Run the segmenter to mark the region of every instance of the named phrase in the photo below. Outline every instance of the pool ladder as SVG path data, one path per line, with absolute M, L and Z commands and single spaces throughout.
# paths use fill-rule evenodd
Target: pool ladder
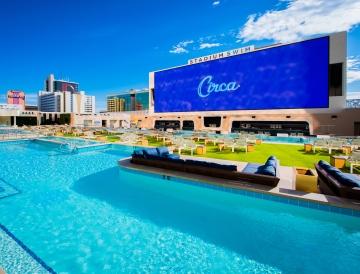
M 78 149 L 76 145 L 69 142 L 65 142 L 67 143 L 62 143 L 59 148 L 60 151 L 63 152 L 75 153 L 79 150 Z

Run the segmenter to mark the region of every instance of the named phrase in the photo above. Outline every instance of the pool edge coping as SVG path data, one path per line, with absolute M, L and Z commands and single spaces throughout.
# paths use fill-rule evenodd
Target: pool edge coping
M 269 190 L 261 189 L 262 185 L 253 186 L 244 182 L 239 182 L 232 180 L 228 180 L 220 178 L 214 178 L 206 176 L 174 171 L 153 167 L 143 167 L 143 166 L 130 163 L 131 156 L 118 160 L 118 167 L 126 169 L 161 176 L 167 176 L 176 178 L 181 183 L 195 184 L 203 187 L 212 188 L 233 193 L 236 193 L 257 198 L 279 202 L 286 204 L 291 204 L 303 207 L 326 211 L 356 217 L 360 217 L 360 202 L 352 200 L 336 197 L 337 202 L 312 199 L 308 197 L 299 197 L 290 195 L 286 193 L 276 192 L 272 192 Z M 328 195 L 318 194 L 331 199 L 333 197 Z M 356 202 L 358 204 L 353 204 L 352 202 Z M 182 180 L 187 182 L 180 181 Z

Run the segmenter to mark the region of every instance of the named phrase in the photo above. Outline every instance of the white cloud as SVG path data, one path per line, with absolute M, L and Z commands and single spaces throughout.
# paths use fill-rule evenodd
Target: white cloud
M 199 45 L 199 49 L 204 49 L 209 48 L 218 47 L 222 45 L 221 43 L 202 43 Z
M 220 4 L 220 1 L 215 1 L 211 4 L 214 6 L 216 6 Z
M 186 53 L 190 52 L 187 50 L 187 46 L 195 42 L 192 40 L 188 40 L 186 41 L 182 41 L 177 44 L 171 47 L 173 48 L 168 52 L 176 54 Z
M 349 56 L 347 60 L 347 82 L 348 84 L 353 82 L 360 81 L 360 57 L 358 56 Z
M 168 52 L 176 54 L 184 53 L 188 53 L 188 49 L 187 51 L 185 48 L 177 46 L 173 46 L 173 49 Z
M 312 35 L 343 31 L 347 31 L 360 23 L 360 0 L 286 0 L 287 4 L 285 8 L 281 10 L 270 10 L 261 15 L 254 14 L 249 16 L 247 21 L 244 26 L 239 32 L 237 37 L 240 41 L 247 42 L 251 40 L 256 40 L 269 39 L 281 42 L 287 42 L 301 39 Z
M 360 99 L 360 92 L 352 92 L 348 91 L 347 94 L 346 98 L 349 100 L 352 99 Z

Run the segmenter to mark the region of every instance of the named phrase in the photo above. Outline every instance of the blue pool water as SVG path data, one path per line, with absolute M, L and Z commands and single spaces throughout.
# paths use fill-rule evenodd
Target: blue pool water
M 291 136 L 287 137 L 273 136 L 261 136 L 261 139 L 266 142 L 279 143 L 299 144 L 312 143 L 315 138 L 313 137 L 299 137 Z
M 257 135 L 256 134 L 256 138 L 261 139 L 265 142 L 274 143 L 279 143 L 298 144 L 313 143 L 313 141 L 317 138 L 315 137 L 303 137 L 291 136 L 285 137 L 277 136 Z M 226 137 L 230 137 L 235 138 L 239 136 L 239 133 L 221 134 L 209 133 L 208 136 L 220 136 L 226 138 Z M 176 132 L 176 134 L 180 135 L 184 137 L 189 137 L 193 135 L 193 131 L 183 131 L 185 130 Z
M 91 145 L 98 144 L 100 143 L 96 141 L 86 140 L 88 139 L 74 138 L 59 137 L 53 136 L 49 136 L 47 137 L 43 137 L 39 139 L 43 140 L 47 140 L 56 142 L 61 143 L 66 143 L 78 146 L 86 146 Z
M 27 133 L 29 132 L 21 129 L 18 129 L 6 127 L 4 128 L 0 127 L 0 135 L 17 134 L 22 134 Z
M 38 142 L 27 142 L 0 143 L 0 178 L 18 189 L 21 193 L 0 199 L 0 223 L 6 226 L 11 232 L 57 272 L 80 273 L 270 273 L 356 273 L 360 266 L 360 218 L 290 205 L 183 183 L 173 179 L 166 180 L 159 176 L 126 171 L 117 166 L 117 160 L 130 155 L 132 148 L 120 146 L 104 151 L 92 151 L 76 154 L 51 154 L 52 147 Z

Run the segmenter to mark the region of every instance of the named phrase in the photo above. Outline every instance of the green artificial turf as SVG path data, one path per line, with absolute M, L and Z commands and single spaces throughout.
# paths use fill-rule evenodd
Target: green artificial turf
M 113 135 L 108 135 L 107 137 L 107 141 L 110 142 L 115 142 L 120 140 L 119 136 Z
M 207 153 L 204 155 L 198 155 L 194 154 L 194 156 L 237 161 L 259 163 L 264 163 L 269 156 L 272 155 L 276 156 L 279 160 L 281 165 L 286 166 L 301 167 L 314 168 L 314 164 L 320 160 L 324 160 L 330 163 L 330 155 L 325 151 L 318 151 L 315 153 L 305 153 L 303 145 L 281 144 L 275 144 L 263 143 L 259 145 L 255 145 L 255 151 L 246 153 L 244 150 L 237 150 L 233 153 L 230 149 L 226 149 L 220 152 L 217 147 L 209 144 L 207 146 Z M 163 146 L 162 141 L 156 141 L 156 138 L 148 138 L 150 146 Z M 189 155 L 189 152 L 184 152 L 183 154 Z M 335 152 L 333 153 L 337 155 L 341 153 Z M 348 167 L 343 170 L 348 171 Z
M 287 166 L 303 167 L 314 168 L 314 164 L 321 160 L 330 161 L 330 157 L 328 153 L 324 152 L 310 153 L 305 153 L 303 145 L 270 144 L 263 144 L 255 146 L 255 151 L 246 153 L 244 150 L 238 150 L 233 153 L 230 148 L 220 152 L 217 147 L 208 145 L 207 150 L 205 157 L 228 160 L 229 160 L 258 163 L 264 163 L 269 156 L 274 155 L 280 161 L 280 165 Z
M 65 133 L 64 132 L 63 137 L 76 137 L 75 134 L 71 133 Z M 60 135 L 60 137 L 61 137 L 61 136 Z
M 148 138 L 148 142 L 149 146 L 155 146 L 153 147 L 163 146 L 163 142 L 162 140 L 158 141 L 157 141 L 155 137 L 148 137 L 147 140 Z

